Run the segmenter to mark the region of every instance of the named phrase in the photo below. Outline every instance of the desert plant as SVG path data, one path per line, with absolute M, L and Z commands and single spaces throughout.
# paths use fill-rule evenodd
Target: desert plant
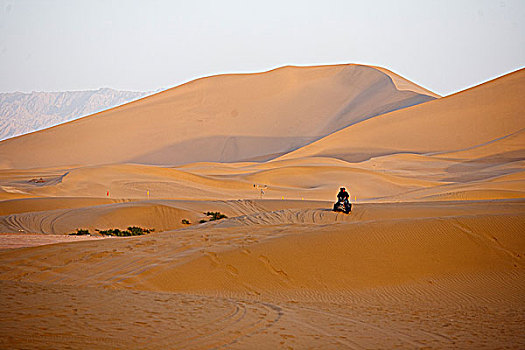
M 83 235 L 90 235 L 90 233 L 88 229 L 77 229 L 76 232 L 68 234 L 71 235 L 78 235 L 76 236 Z
M 154 231 L 154 229 L 144 229 L 139 227 L 133 226 L 132 227 L 128 227 L 127 230 L 128 231 L 132 234 L 130 235 L 141 235 L 149 233 Z
M 181 223 L 185 225 L 190 225 L 191 223 L 190 221 L 186 219 L 182 219 Z
M 100 233 L 98 234 L 109 236 L 115 236 L 120 237 L 133 236 L 144 235 L 154 231 L 154 229 L 146 229 L 134 226 L 130 226 L 127 230 L 114 229 L 102 230 L 95 230 Z
M 213 221 L 222 219 L 227 217 L 226 215 L 219 212 L 206 212 L 206 215 L 211 217 L 209 221 Z

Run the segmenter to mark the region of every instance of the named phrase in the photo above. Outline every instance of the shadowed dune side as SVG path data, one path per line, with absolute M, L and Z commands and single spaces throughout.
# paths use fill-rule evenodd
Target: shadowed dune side
M 385 193 L 393 194 L 402 193 L 410 190 L 436 186 L 438 182 L 415 179 L 407 179 L 402 177 L 349 166 L 344 167 L 338 166 L 308 165 L 297 166 L 291 165 L 283 167 L 277 167 L 273 169 L 258 171 L 251 175 L 243 175 L 243 178 L 248 182 L 272 184 L 278 188 L 285 188 L 302 190 L 302 192 L 307 193 L 309 198 L 316 195 L 321 195 L 327 199 L 335 197 L 334 191 L 338 189 L 339 185 L 347 183 L 352 185 L 352 193 L 359 193 L 360 198 L 378 197 Z
M 310 67 L 285 67 L 258 74 L 230 74 L 199 79 L 128 104 L 35 133 L 0 142 L 0 168 L 23 168 L 65 165 L 90 165 L 131 162 L 147 164 L 181 164 L 200 161 L 238 161 L 290 151 L 344 127 L 386 112 L 428 101 L 435 97 L 405 89 L 398 90 L 391 77 L 375 68 L 359 65 L 338 65 Z M 421 91 L 417 85 L 411 84 L 413 90 Z
M 476 160 L 476 162 L 484 162 L 501 163 L 525 159 L 525 151 L 524 147 L 525 143 L 525 129 L 521 129 L 516 132 L 488 142 L 487 143 L 464 150 L 453 152 L 436 154 L 436 157 L 439 157 L 451 159 L 461 159 Z
M 452 200 L 475 200 L 513 198 L 523 198 L 525 194 L 524 187 L 525 162 L 521 157 L 522 150 L 503 154 L 496 154 L 482 158 L 466 159 L 458 159 L 450 158 L 446 155 L 431 156 L 408 154 L 396 154 L 373 158 L 353 166 L 402 178 L 409 184 L 411 179 L 424 180 L 437 183 L 433 186 L 423 186 L 402 193 L 386 195 L 382 200 L 401 201 Z
M 414 83 L 403 77 L 383 67 L 373 66 L 373 68 L 377 69 L 386 74 L 391 78 L 393 82 L 399 90 L 406 90 L 416 92 L 420 94 L 431 96 L 436 98 L 440 98 L 441 96 L 431 91 L 420 86 L 415 85 Z
M 525 120 L 522 115 L 523 105 L 522 99 L 525 94 L 525 68 L 465 91 L 417 106 L 393 112 L 353 125 L 313 143 L 279 158 L 284 159 L 317 156 L 333 157 L 349 161 L 360 161 L 383 155 L 406 152 L 419 154 L 455 152 L 484 145 L 520 133 L 525 127 Z M 518 151 L 523 152 L 522 136 L 518 142 Z M 514 145 L 511 150 L 515 150 Z
M 388 198 L 393 201 L 402 199 L 404 200 L 414 200 L 423 201 L 434 200 L 438 201 L 449 200 L 457 200 L 461 201 L 468 200 L 477 200 L 500 199 L 525 198 L 525 193 L 523 185 L 525 180 L 523 172 L 522 173 L 501 176 L 485 181 L 474 181 L 464 184 L 453 184 L 445 185 L 432 189 L 422 189 L 418 190 L 398 196 L 392 196 Z
M 126 161 L 141 164 L 178 164 L 181 154 L 191 150 L 195 160 L 204 160 L 220 162 L 225 162 L 242 161 L 254 159 L 258 161 L 266 161 L 289 152 L 318 139 L 318 137 L 268 137 L 242 136 L 234 136 L 225 135 L 221 136 L 213 136 L 188 140 L 170 145 L 146 154 L 140 155 Z M 210 145 L 216 146 L 210 149 Z

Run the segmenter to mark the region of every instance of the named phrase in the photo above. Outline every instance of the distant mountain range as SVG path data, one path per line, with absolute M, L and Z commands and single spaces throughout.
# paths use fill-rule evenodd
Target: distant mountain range
M 0 93 L 0 140 L 36 131 L 69 121 L 114 107 L 143 97 L 153 92 L 146 92 L 120 91 L 108 88 L 102 88 L 97 90 L 83 91 L 48 92 L 38 92 L 24 93 L 20 92 L 6 93 Z

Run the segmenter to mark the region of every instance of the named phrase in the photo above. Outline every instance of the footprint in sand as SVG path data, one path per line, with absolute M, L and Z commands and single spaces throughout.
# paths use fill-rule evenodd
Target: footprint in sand
M 226 268 L 229 273 L 235 276 L 238 276 L 239 274 L 239 273 L 238 269 L 233 266 L 229 264 L 225 266 L 227 267 Z
M 217 253 L 213 252 L 205 252 L 204 255 L 209 258 L 214 266 L 219 266 L 220 264 L 220 262 Z
M 260 255 L 259 258 L 260 261 L 262 261 L 271 273 L 287 280 L 289 280 L 289 278 L 286 272 L 282 270 L 278 269 L 277 269 L 273 266 L 272 265 L 268 257 L 264 256 L 265 255 Z

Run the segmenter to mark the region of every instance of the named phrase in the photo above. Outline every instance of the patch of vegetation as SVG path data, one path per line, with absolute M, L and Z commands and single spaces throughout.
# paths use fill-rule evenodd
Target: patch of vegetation
M 191 223 L 190 221 L 186 219 L 182 219 L 181 223 L 185 225 L 190 225 Z
M 223 219 L 228 217 L 226 215 L 219 212 L 206 212 L 205 214 L 210 217 L 209 220 L 207 220 L 203 219 L 198 222 L 200 223 L 204 223 L 208 221 L 213 221 Z
M 100 230 L 96 230 L 99 234 L 107 236 L 115 236 L 119 237 L 134 236 L 144 235 L 156 231 L 153 229 L 146 229 L 134 226 L 130 226 L 125 230 L 116 229 Z
M 206 215 L 211 217 L 209 221 L 213 221 L 222 219 L 227 217 L 226 215 L 219 212 L 206 212 Z
M 74 235 L 78 236 L 83 235 L 90 235 L 90 233 L 88 229 L 77 229 L 76 232 L 68 234 L 70 235 Z

